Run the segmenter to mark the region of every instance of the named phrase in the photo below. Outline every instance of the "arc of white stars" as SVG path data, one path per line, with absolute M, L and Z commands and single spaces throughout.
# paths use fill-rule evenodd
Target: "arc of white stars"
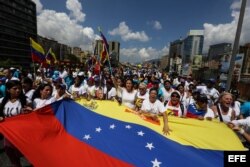
M 111 126 L 110 124 L 110 129 L 114 129 L 116 127 L 113 123 Z
M 97 127 L 95 131 L 99 133 L 103 130 L 99 127 L 98 128 Z
M 126 125 L 125 127 L 126 129 L 130 129 L 133 128 L 129 125 Z
M 140 131 L 136 133 L 140 136 L 143 136 L 145 133 L 142 131 Z
M 156 147 L 153 146 L 153 143 L 146 143 L 148 144 L 144 147 L 146 147 L 150 150 L 151 150 Z
M 89 134 L 88 135 L 84 135 L 83 139 L 89 140 L 91 137 Z
M 162 164 L 162 162 L 158 161 L 156 157 L 153 162 L 152 160 L 151 163 L 153 163 L 153 167 L 160 167 L 160 164 Z

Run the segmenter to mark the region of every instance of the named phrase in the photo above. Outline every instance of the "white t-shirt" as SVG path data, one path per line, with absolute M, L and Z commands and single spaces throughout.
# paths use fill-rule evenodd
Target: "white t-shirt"
M 137 91 L 133 90 L 132 92 L 126 92 L 128 91 L 124 88 L 122 88 L 122 104 L 132 109 L 136 108 L 135 107 L 135 104 L 134 104 Z
M 113 86 L 108 93 L 108 99 L 112 99 L 111 98 L 116 96 L 116 90 Z
M 79 96 L 84 94 L 85 92 L 86 94 L 86 89 L 88 89 L 84 86 L 82 86 L 76 87 L 75 85 L 71 85 L 68 91 L 69 91 L 69 93 L 73 94 L 71 95 L 77 94 Z
M 237 126 L 239 126 L 250 127 L 250 117 L 246 117 L 248 118 L 237 120 L 233 120 L 232 123 Z
M 234 106 L 232 107 L 235 112 L 236 116 L 238 117 L 240 114 L 240 107 L 241 105 L 239 101 L 235 101 L 234 104 Z
M 48 99 L 35 98 L 33 102 L 33 108 L 35 109 L 43 107 L 56 101 L 55 97 L 51 97 L 53 96 L 49 97 Z
M 166 87 L 162 87 L 161 89 L 163 93 L 163 102 L 171 100 L 170 99 L 170 97 L 172 93 L 172 92 L 176 91 L 172 88 L 171 87 L 169 91 L 168 91 L 164 88 Z
M 211 108 L 207 108 L 207 111 L 205 115 L 204 114 L 204 118 L 215 118 L 215 116 L 213 110 Z
M 218 100 L 219 96 L 219 93 L 217 89 L 213 88 L 209 89 L 211 88 L 207 88 L 207 86 L 197 86 L 196 88 L 201 91 L 199 92 L 202 94 L 206 94 L 208 98 L 208 104 L 210 108 L 214 103 L 214 102 Z M 211 99 L 213 98 L 214 100 Z
M 156 101 L 153 103 L 151 103 L 149 99 L 145 99 L 142 104 L 141 110 L 147 112 L 151 113 L 156 114 L 162 113 L 166 111 L 162 102 L 160 102 L 157 98 Z
M 32 97 L 35 91 L 36 90 L 33 89 L 29 90 L 29 91 L 25 93 L 25 96 L 31 101 L 32 101 Z
M 10 117 L 15 116 L 21 114 L 22 106 L 20 100 L 16 100 L 15 102 L 8 101 L 5 105 L 3 111 L 4 116 L 6 117 Z M 1 104 L 3 99 L 3 98 L 1 98 L 0 101 Z

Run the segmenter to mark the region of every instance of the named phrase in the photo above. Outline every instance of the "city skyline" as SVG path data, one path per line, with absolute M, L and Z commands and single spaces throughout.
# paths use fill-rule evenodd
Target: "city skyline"
M 148 59 L 158 58 L 164 55 L 168 54 L 170 42 L 180 38 L 185 38 L 190 29 L 204 29 L 204 45 L 203 52 L 207 53 L 209 45 L 224 42 L 233 43 L 235 35 L 241 0 L 213 0 L 204 2 L 197 0 L 186 1 L 180 0 L 176 1 L 152 0 L 147 0 L 140 3 L 137 1 L 108 0 L 104 1 L 96 0 L 87 1 L 71 0 L 66 0 L 62 1 L 56 0 L 52 1 L 44 0 L 33 0 L 37 5 L 38 34 L 47 37 L 53 38 L 58 41 L 72 46 L 79 46 L 83 49 L 91 50 L 93 41 L 98 38 L 99 34 L 97 29 L 100 25 L 104 34 L 109 41 L 119 41 L 121 45 L 120 61 L 125 61 L 136 62 Z M 241 44 L 250 41 L 250 34 L 248 33 L 250 28 L 250 14 L 250 4 L 248 0 L 246 9 L 241 38 Z

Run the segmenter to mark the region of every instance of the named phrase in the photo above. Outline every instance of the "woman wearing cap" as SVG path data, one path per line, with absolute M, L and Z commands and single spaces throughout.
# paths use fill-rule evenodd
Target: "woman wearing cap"
M 205 118 L 208 120 L 212 120 L 213 117 L 214 119 L 214 113 L 208 106 L 208 99 L 206 95 L 204 94 L 199 94 L 195 103 L 189 105 L 187 109 L 187 113 L 186 117 L 195 118 L 199 118 L 197 119 L 203 120 Z
M 184 105 L 180 102 L 180 97 L 181 97 L 179 93 L 176 91 L 175 91 L 171 93 L 170 99 L 167 103 L 165 107 L 166 110 L 169 115 L 172 115 L 181 117 L 185 117 L 186 113 L 186 109 Z
M 162 102 L 157 99 L 157 89 L 153 88 L 151 88 L 149 92 L 149 98 L 144 100 L 141 108 L 140 113 L 146 116 L 148 116 L 152 118 L 153 120 L 157 121 L 159 115 L 163 115 L 163 123 L 164 121 L 163 132 L 165 134 L 169 134 L 170 130 L 168 124 L 168 119 L 167 115 L 165 111 L 166 111 Z
M 22 90 L 22 87 L 20 81 L 15 80 L 11 80 L 6 83 L 6 96 L 0 99 L 0 119 L 2 122 L 4 117 L 10 117 L 22 114 L 31 112 L 32 110 L 31 105 L 31 101 L 28 100 L 24 94 Z M 5 137 L 4 142 L 5 151 L 9 158 L 11 162 L 14 166 L 21 166 L 20 159 L 22 155 L 15 147 L 16 146 L 12 145 Z
M 222 122 L 227 123 L 235 119 L 235 112 L 231 106 L 233 100 L 232 95 L 232 94 L 227 92 L 223 92 L 219 97 L 218 103 L 211 107 L 216 117 Z

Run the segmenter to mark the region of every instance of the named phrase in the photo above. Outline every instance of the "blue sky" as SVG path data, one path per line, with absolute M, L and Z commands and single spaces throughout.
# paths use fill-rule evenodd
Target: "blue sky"
M 37 3 L 38 27 L 38 33 L 43 36 L 49 37 L 71 46 L 79 46 L 84 49 L 91 50 L 93 41 L 99 38 L 97 27 L 100 26 L 104 34 L 108 40 L 113 40 L 121 42 L 121 53 L 120 57 L 122 61 L 127 61 L 134 62 L 159 57 L 168 54 L 169 43 L 181 37 L 185 39 L 187 32 L 191 29 L 204 29 L 205 35 L 205 40 L 204 53 L 207 52 L 209 45 L 221 42 L 233 42 L 236 28 L 240 4 L 240 0 L 32 0 Z M 250 37 L 249 33 L 250 27 L 250 3 L 248 2 L 243 29 L 243 34 L 242 42 L 250 42 Z

